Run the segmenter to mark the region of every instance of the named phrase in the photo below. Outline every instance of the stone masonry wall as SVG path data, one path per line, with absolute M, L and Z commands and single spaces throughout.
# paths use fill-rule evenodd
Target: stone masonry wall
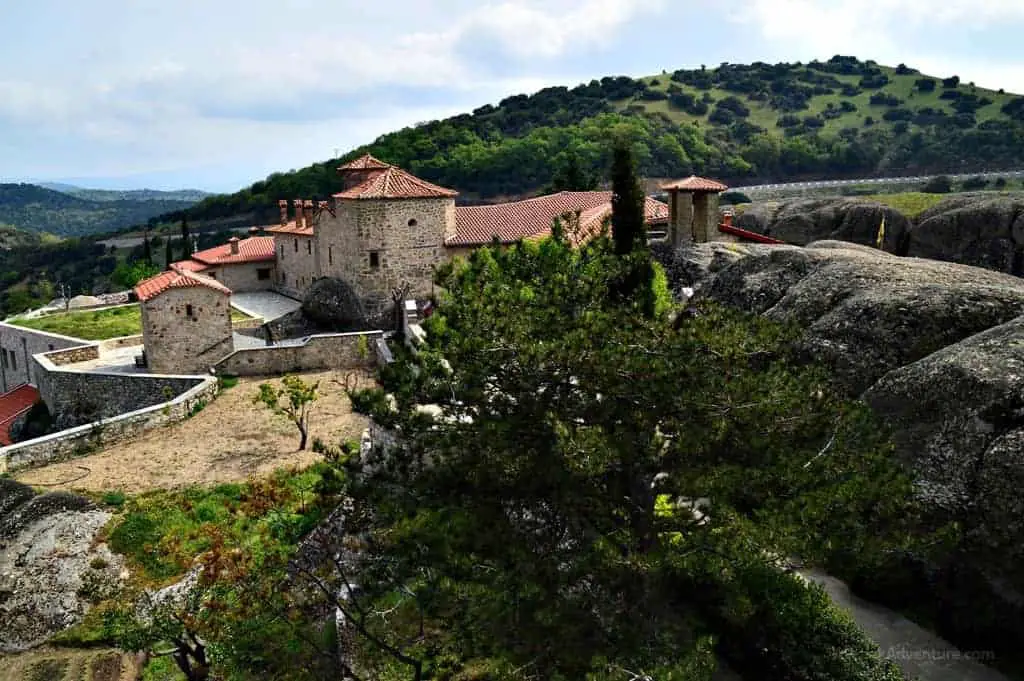
M 290 234 L 274 234 L 276 253 L 276 287 L 298 297 L 320 276 L 317 265 L 317 239 L 312 236 L 302 236 Z
M 32 356 L 36 354 L 61 349 L 71 348 L 86 345 L 88 341 L 61 335 L 32 330 L 0 322 L 0 377 L 0 392 L 6 392 L 26 383 L 34 383 Z
M 160 374 L 204 374 L 219 360 L 233 350 L 229 296 L 219 291 L 204 287 L 173 288 L 141 304 L 143 332 L 148 371 Z M 187 315 L 190 305 L 192 316 Z
M 323 274 L 340 278 L 348 282 L 359 292 L 371 316 L 378 314 L 391 305 L 391 291 L 406 281 L 412 285 L 410 296 L 427 298 L 432 294 L 434 267 L 448 258 L 444 245 L 445 234 L 454 226 L 455 214 L 454 199 L 449 198 L 394 200 L 340 200 L 335 203 L 336 218 L 321 214 L 318 234 Z
M 149 429 L 183 420 L 189 416 L 198 405 L 207 403 L 215 397 L 218 389 L 218 382 L 212 377 L 192 379 L 195 385 L 184 392 L 154 405 L 122 414 L 104 421 L 90 423 L 32 440 L 0 448 L 0 474 L 46 464 L 134 438 Z M 139 376 L 124 375 L 125 380 Z
M 275 263 L 271 261 L 254 263 L 241 263 L 217 266 L 205 270 L 201 273 L 219 281 L 235 292 L 244 292 L 270 290 L 275 283 Z M 261 280 L 258 273 L 262 270 L 268 272 L 268 278 Z
M 383 332 L 379 331 L 315 335 L 295 344 L 249 348 L 237 350 L 216 365 L 216 370 L 219 375 L 258 376 L 279 375 L 303 371 L 314 371 L 332 369 L 372 368 L 377 362 L 377 342 L 383 339 Z
M 96 344 L 90 344 L 77 347 L 54 351 L 46 354 L 47 358 L 53 365 L 60 366 L 98 359 L 100 355 L 100 346 Z
M 58 359 L 69 350 L 37 355 L 33 359 L 36 384 L 43 401 L 49 408 L 56 427 L 63 429 L 102 419 L 110 418 L 165 402 L 193 388 L 204 381 L 204 377 L 121 373 L 106 373 L 64 369 L 50 360 L 50 354 L 58 354 Z

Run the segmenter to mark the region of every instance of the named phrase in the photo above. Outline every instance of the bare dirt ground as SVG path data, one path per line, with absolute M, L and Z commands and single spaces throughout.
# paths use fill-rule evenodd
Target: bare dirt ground
M 26 484 L 73 491 L 120 491 L 131 494 L 159 489 L 242 481 L 252 475 L 261 476 L 283 467 L 310 465 L 320 457 L 311 451 L 298 452 L 299 433 L 291 422 L 252 402 L 261 382 L 280 383 L 274 379 L 242 378 L 236 386 L 227 390 L 199 413 L 183 422 L 150 431 L 133 441 L 115 445 L 97 453 L 21 473 L 15 477 Z M 302 375 L 307 382 L 320 381 L 321 396 L 315 404 L 311 421 L 310 448 L 315 436 L 331 444 L 359 437 L 367 425 L 366 418 L 351 412 L 349 401 L 342 386 L 334 382 L 344 380 L 343 373 L 328 371 Z

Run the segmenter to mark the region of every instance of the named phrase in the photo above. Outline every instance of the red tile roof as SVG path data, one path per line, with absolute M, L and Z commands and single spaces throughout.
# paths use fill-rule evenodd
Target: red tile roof
M 277 234 L 291 234 L 310 237 L 314 235 L 312 224 L 301 228 L 296 226 L 296 221 L 293 220 L 284 225 L 279 224 L 262 228 L 266 232 Z
M 186 270 L 184 271 L 199 272 L 208 269 L 208 266 L 193 260 L 185 260 L 181 261 L 175 262 L 170 265 L 170 269 L 177 271 Z
M 266 261 L 275 259 L 275 250 L 273 237 L 262 236 L 264 237 L 250 237 L 237 241 L 239 254 L 232 254 L 230 243 L 197 252 L 192 255 L 192 259 L 206 265 L 219 265 Z
M 231 290 L 219 282 L 209 277 L 184 270 L 179 271 L 167 271 L 140 282 L 135 286 L 134 290 L 138 299 L 143 302 L 147 301 L 172 288 L 206 287 L 230 295 Z
M 581 241 L 594 236 L 599 232 L 602 221 L 611 213 L 612 191 L 591 191 L 587 192 L 563 192 L 510 203 L 481 206 L 461 206 L 456 208 L 456 236 L 445 243 L 449 246 L 471 246 L 488 244 L 496 234 L 500 243 L 511 243 L 524 238 L 538 238 L 550 234 L 550 227 L 553 219 L 580 210 Z M 660 224 L 668 221 L 668 208 L 666 204 L 648 197 L 644 205 L 648 224 Z
M 358 158 L 342 165 L 336 169 L 340 171 L 349 170 L 360 170 L 383 169 L 390 167 L 390 165 L 379 160 L 368 153 Z
M 16 418 L 30 409 L 39 401 L 40 397 L 38 390 L 30 385 L 24 384 L 0 396 L 0 446 L 7 446 L 12 444 L 10 428 Z
M 335 198 L 346 199 L 395 199 L 418 198 L 453 197 L 457 195 L 456 191 L 438 186 L 416 177 L 402 169 L 389 165 L 386 169 L 363 182 L 357 186 L 334 195 Z
M 728 188 L 726 185 L 716 181 L 691 175 L 690 177 L 672 182 L 662 186 L 662 188 L 669 191 L 674 190 L 697 192 L 725 192 Z

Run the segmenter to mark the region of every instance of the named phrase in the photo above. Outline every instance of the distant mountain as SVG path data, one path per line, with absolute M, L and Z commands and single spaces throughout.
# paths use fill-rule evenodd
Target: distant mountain
M 633 141 L 640 172 L 651 178 L 681 177 L 692 173 L 719 178 L 735 185 L 814 178 L 957 172 L 1024 168 L 1024 97 L 980 88 L 954 77 L 932 78 L 904 65 L 889 67 L 843 55 L 824 62 L 736 65 L 669 72 L 643 78 L 607 77 L 574 87 L 550 87 L 529 96 L 519 94 L 468 113 L 391 132 L 348 155 L 289 173 L 276 173 L 240 192 L 206 198 L 188 214 L 195 219 L 216 219 L 246 214 L 257 220 L 275 220 L 277 199 L 298 197 L 323 198 L 340 189 L 336 165 L 365 152 L 398 165 L 427 180 L 460 190 L 462 201 L 489 200 L 538 192 L 573 155 L 582 171 L 606 174 L 612 138 L 623 134 Z
M 62 183 L 44 183 L 37 184 L 44 188 L 78 197 L 87 200 L 100 202 L 107 201 L 179 201 L 196 203 L 213 194 L 201 190 L 189 189 L 170 191 L 144 189 L 140 190 L 116 190 L 90 189 Z
M 162 214 L 177 212 L 193 206 L 204 194 L 198 191 L 174 192 L 162 192 L 147 190 L 117 192 L 74 188 L 83 195 L 30 184 L 0 184 L 0 223 L 30 232 L 49 233 L 61 236 L 78 236 L 118 231 L 137 225 L 144 225 L 151 219 Z

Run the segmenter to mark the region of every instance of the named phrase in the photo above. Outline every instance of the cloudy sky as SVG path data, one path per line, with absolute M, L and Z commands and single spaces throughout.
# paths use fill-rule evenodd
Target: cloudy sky
M 69 181 L 87 186 L 130 188 L 196 188 L 228 192 L 275 172 L 330 158 L 396 128 L 461 112 L 551 84 L 571 85 L 605 75 L 645 75 L 706 63 L 827 59 L 838 52 L 893 65 L 902 62 L 937 76 L 958 75 L 979 85 L 1024 93 L 1024 2 L 1017 0 L 533 0 L 150 0 L 0 0 L 0 26 L 6 27 L 0 46 L 0 181 Z

